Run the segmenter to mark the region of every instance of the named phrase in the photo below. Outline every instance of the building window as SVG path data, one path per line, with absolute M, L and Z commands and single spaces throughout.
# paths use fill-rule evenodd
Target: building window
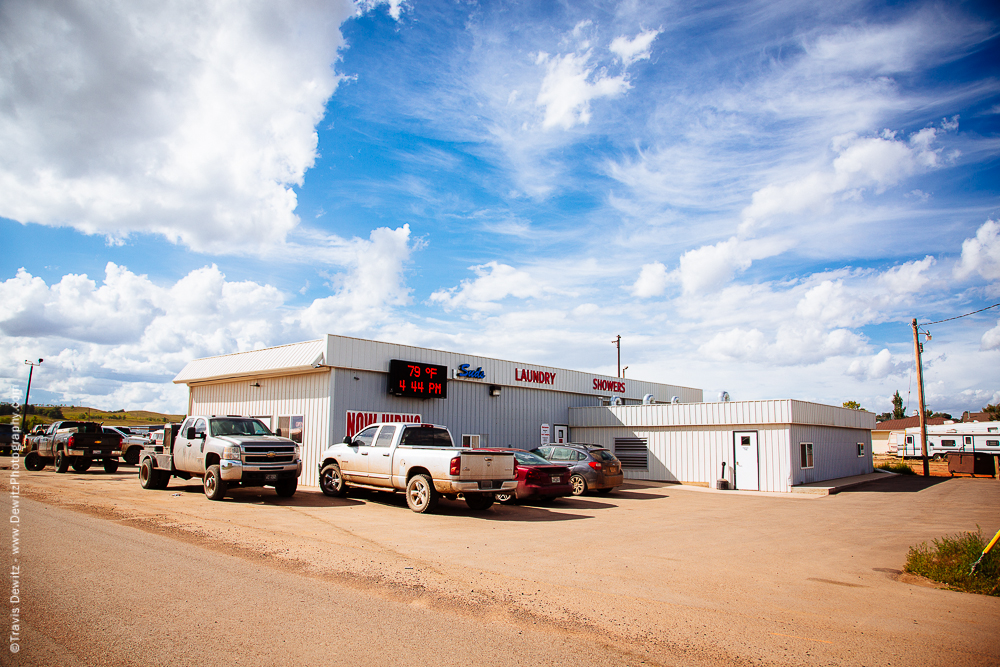
M 857 443 L 857 456 L 860 457 L 864 457 L 865 455 L 865 443 Z
M 633 470 L 648 470 L 648 455 L 647 440 L 642 438 L 614 438 L 614 454 L 621 461 L 622 469 Z
M 471 448 L 477 448 L 486 447 L 488 438 L 487 434 L 462 434 L 462 447 Z
M 278 424 L 277 435 L 288 438 L 297 443 L 301 444 L 303 440 L 303 424 L 304 420 L 303 416 L 278 416 Z
M 800 464 L 802 469 L 812 468 L 814 467 L 813 452 L 813 443 L 800 443 L 800 450 L 801 460 Z

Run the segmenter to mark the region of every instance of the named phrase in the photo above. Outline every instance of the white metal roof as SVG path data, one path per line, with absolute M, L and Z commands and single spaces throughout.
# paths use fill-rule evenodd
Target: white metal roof
M 186 383 L 236 377 L 277 374 L 309 370 L 316 364 L 323 364 L 327 341 L 321 339 L 262 349 L 193 360 L 187 364 L 173 380 L 174 383 Z

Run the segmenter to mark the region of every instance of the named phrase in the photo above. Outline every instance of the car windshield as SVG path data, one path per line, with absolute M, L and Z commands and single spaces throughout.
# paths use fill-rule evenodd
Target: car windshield
M 526 451 L 517 451 L 513 453 L 518 464 L 529 465 L 549 464 L 549 461 L 539 455 Z
M 609 462 L 617 460 L 615 456 L 608 450 L 604 449 L 598 449 L 596 450 L 591 450 L 590 454 L 596 459 Z
M 424 426 L 406 427 L 400 443 L 402 445 L 422 447 L 454 447 L 450 434 L 446 429 Z
M 256 419 L 236 418 L 214 418 L 210 420 L 210 435 L 215 436 L 237 435 L 242 436 L 260 436 L 273 435 L 270 431 L 263 423 Z

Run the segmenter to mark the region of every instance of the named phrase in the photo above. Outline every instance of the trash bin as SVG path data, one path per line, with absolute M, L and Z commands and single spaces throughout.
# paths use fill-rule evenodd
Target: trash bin
M 729 481 L 726 479 L 718 479 L 716 482 L 716 490 L 729 490 Z

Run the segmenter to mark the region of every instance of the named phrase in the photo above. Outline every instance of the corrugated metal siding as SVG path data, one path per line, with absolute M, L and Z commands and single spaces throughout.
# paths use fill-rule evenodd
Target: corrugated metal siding
M 184 383 L 234 377 L 241 377 L 307 370 L 315 363 L 322 362 L 325 349 L 325 340 L 315 340 L 299 343 L 194 360 L 188 363 L 174 379 L 173 383 Z
M 448 384 L 497 385 L 508 387 L 529 388 L 541 391 L 567 392 L 600 396 L 618 395 L 637 403 L 647 394 L 652 394 L 657 401 L 669 402 L 672 396 L 679 396 L 682 402 L 700 402 L 703 397 L 702 390 L 698 389 L 630 379 L 624 379 L 534 364 L 501 360 L 473 355 L 338 336 L 327 335 L 326 359 L 328 364 L 340 368 L 387 373 L 390 359 L 400 359 L 448 366 L 451 372 L 463 363 L 469 363 L 472 369 L 483 368 L 487 378 L 480 380 L 451 379 Z M 552 385 L 542 385 L 515 380 L 515 369 L 536 370 L 555 373 L 555 379 Z M 593 384 L 594 379 L 621 382 L 625 384 L 625 392 L 595 391 Z
M 791 400 L 769 400 L 765 401 L 753 401 L 627 406 L 613 406 L 605 408 L 575 409 L 571 411 L 570 427 L 611 426 L 620 425 L 637 428 L 651 426 L 687 426 L 788 424 L 792 421 Z
M 613 426 L 622 425 L 632 427 L 655 426 L 759 425 L 780 424 L 811 424 L 864 429 L 875 428 L 874 414 L 856 410 L 785 399 L 773 400 L 632 406 L 617 406 L 573 411 L 571 426 Z
M 790 429 L 790 445 L 792 465 L 792 484 L 797 485 L 813 481 L 821 481 L 871 473 L 873 469 L 871 432 L 866 429 L 853 429 L 814 425 L 793 425 Z M 813 471 L 811 475 L 801 468 L 799 445 L 806 442 L 813 442 Z M 859 442 L 865 443 L 865 456 L 858 458 L 856 449 Z
M 423 422 L 447 425 L 456 441 L 464 434 L 487 434 L 487 446 L 532 449 L 540 444 L 540 424 L 568 424 L 568 411 L 571 406 L 594 404 L 598 398 L 562 392 L 533 390 L 517 387 L 503 387 L 499 397 L 489 397 L 489 384 L 466 382 L 449 382 L 447 399 L 418 399 L 397 397 L 387 393 L 387 374 L 345 369 L 334 369 L 333 374 L 334 392 L 331 424 L 333 441 L 341 440 L 346 432 L 346 414 L 348 410 L 420 414 Z M 421 359 L 411 359 L 415 361 L 434 361 Z
M 760 491 L 786 492 L 790 490 L 789 478 L 788 433 L 787 428 L 717 428 L 701 426 L 672 428 L 660 427 L 627 428 L 622 426 L 612 427 L 576 427 L 572 431 L 573 441 L 598 444 L 613 450 L 615 438 L 645 438 L 648 444 L 649 466 L 647 471 L 625 470 L 626 478 L 633 479 L 694 483 L 713 485 L 722 472 L 722 461 L 727 462 L 726 479 L 733 482 L 734 432 L 742 430 L 755 430 L 758 436 Z
M 303 471 L 298 483 L 310 486 L 318 486 L 317 464 L 320 452 L 329 445 L 329 409 L 330 371 L 303 374 L 258 378 L 259 388 L 250 386 L 256 379 L 248 378 L 237 381 L 192 385 L 191 390 L 191 414 L 225 415 L 230 414 L 272 418 L 270 428 L 277 428 L 277 416 L 300 415 L 304 416 L 302 449 Z

